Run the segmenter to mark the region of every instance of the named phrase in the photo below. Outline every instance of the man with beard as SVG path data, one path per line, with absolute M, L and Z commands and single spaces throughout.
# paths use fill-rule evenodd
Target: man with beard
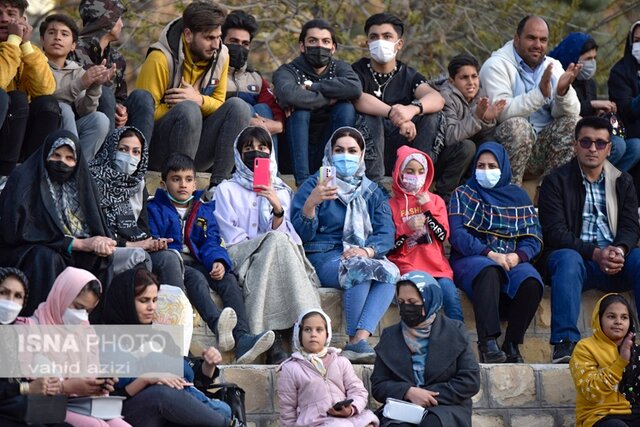
M 575 91 L 571 86 L 583 65 L 571 63 L 565 71 L 559 61 L 546 56 L 549 34 L 548 24 L 538 16 L 527 16 L 520 21 L 513 39 L 492 54 L 482 67 L 480 73 L 481 85 L 492 103 L 504 98 L 507 104 L 499 116 L 495 137 L 508 150 L 513 172 L 513 183 L 521 185 L 525 173 L 534 177 L 546 176 L 551 169 L 568 162 L 573 156 L 573 134 L 580 110 L 580 104 Z
M 210 185 L 214 187 L 229 176 L 234 165 L 233 154 L 233 142 L 240 131 L 248 125 L 251 117 L 250 107 L 238 97 L 225 101 L 229 60 L 228 48 L 221 43 L 222 26 L 227 12 L 214 2 L 197 1 L 188 5 L 183 12 L 183 16 L 172 21 L 165 27 L 158 42 L 152 45 L 137 79 L 136 86 L 152 94 L 155 104 L 155 123 L 150 148 L 149 168 L 157 171 L 171 152 L 179 152 L 194 158 L 197 171 L 211 171 Z
M 333 58 L 337 45 L 334 29 L 326 20 L 315 19 L 303 24 L 299 38 L 300 55 L 290 63 L 280 66 L 273 76 L 274 89 L 279 104 L 288 114 L 285 125 L 287 142 L 291 151 L 295 182 L 299 186 L 320 167 L 323 156 L 324 144 L 335 130 L 344 126 L 353 126 L 355 122 L 355 109 L 351 102 L 360 97 L 362 90 L 359 78 L 348 63 Z M 310 141 L 310 135 L 316 135 L 319 140 Z

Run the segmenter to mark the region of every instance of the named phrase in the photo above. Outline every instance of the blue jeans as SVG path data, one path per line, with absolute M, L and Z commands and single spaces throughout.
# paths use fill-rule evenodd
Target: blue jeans
M 313 160 L 314 166 L 323 158 L 324 144 L 315 144 L 311 148 L 309 142 L 309 129 L 313 116 L 313 112 L 309 110 L 296 110 L 286 119 L 286 138 L 290 149 L 296 185 L 300 186 L 310 175 L 310 160 Z M 330 122 L 327 128 L 329 130 L 322 141 L 326 141 L 335 130 L 344 126 L 354 126 L 356 115 L 355 109 L 351 103 L 347 101 L 337 102 L 333 107 L 330 107 Z
M 452 280 L 447 278 L 436 278 L 442 290 L 444 312 L 447 317 L 456 320 L 463 321 L 463 315 L 459 296 L 457 288 Z
M 258 103 L 260 104 L 250 105 L 252 117 L 258 114 L 259 116 L 273 120 L 273 113 L 269 105 L 262 103 Z M 271 136 L 272 142 L 272 146 L 277 159 L 278 142 L 278 138 L 276 134 Z
M 395 295 L 395 284 L 372 281 L 359 283 L 343 292 L 343 307 L 347 325 L 346 332 L 349 337 L 354 336 L 357 330 L 365 330 L 373 334 L 377 325 L 390 305 Z M 323 287 L 341 289 L 338 279 L 338 271 L 342 251 L 335 250 L 330 252 L 308 254 L 307 257 L 314 267 Z
M 581 297 L 582 292 L 594 288 L 608 292 L 617 292 L 633 290 L 636 297 L 636 311 L 640 310 L 640 248 L 633 248 L 627 256 L 622 271 L 616 275 L 610 276 L 601 271 L 597 263 L 590 260 L 586 260 L 576 251 L 572 249 L 561 249 L 553 251 L 550 255 L 547 262 L 551 286 L 551 306 L 552 314 L 550 343 L 555 344 L 562 340 L 579 341 L 580 333 L 576 325 L 580 313 Z
M 621 171 L 628 171 L 640 161 L 640 138 L 634 138 L 624 139 L 618 136 L 612 135 L 611 137 L 612 145 L 611 152 L 608 160 Z

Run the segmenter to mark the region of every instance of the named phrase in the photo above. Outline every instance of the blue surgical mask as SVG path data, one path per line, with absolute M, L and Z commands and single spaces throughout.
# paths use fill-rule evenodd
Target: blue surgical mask
M 332 156 L 333 164 L 336 169 L 337 175 L 343 177 L 350 177 L 354 175 L 357 171 L 359 167 L 360 163 L 360 156 L 356 155 L 348 154 L 336 154 Z
M 476 179 L 481 187 L 489 189 L 494 187 L 499 181 L 501 177 L 501 169 L 476 169 L 475 173 Z
M 596 66 L 596 59 L 588 60 L 580 62 L 584 66 L 580 71 L 577 77 L 578 80 L 589 80 L 595 75 L 597 67 Z
M 140 159 L 130 155 L 130 154 L 123 152 L 117 151 L 115 154 L 114 162 L 115 168 L 128 175 L 132 175 L 137 169 Z
M 189 198 L 185 199 L 187 200 L 182 201 L 175 199 L 167 190 L 167 195 L 170 200 L 175 203 L 181 205 L 186 205 L 192 201 L 194 197 L 192 194 Z

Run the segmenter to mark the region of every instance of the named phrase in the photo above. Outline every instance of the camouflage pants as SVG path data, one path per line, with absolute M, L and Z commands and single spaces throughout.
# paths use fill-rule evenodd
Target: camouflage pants
M 580 116 L 563 116 L 555 119 L 540 132 L 537 136 L 526 118 L 520 117 L 511 118 L 500 124 L 497 128 L 495 133 L 497 141 L 503 145 L 509 154 L 513 176 L 512 180 L 513 184 L 522 185 L 523 177 L 536 178 L 540 181 L 553 169 L 569 161 L 574 156 L 573 145 L 575 126 Z

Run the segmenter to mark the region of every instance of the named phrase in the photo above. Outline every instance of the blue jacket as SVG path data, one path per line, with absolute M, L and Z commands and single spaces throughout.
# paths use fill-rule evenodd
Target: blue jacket
M 154 198 L 147 203 L 149 227 L 154 238 L 172 238 L 173 242 L 168 246 L 182 253 L 183 240 L 193 256 L 210 271 L 214 262 L 221 262 L 225 265 L 226 271 L 230 271 L 233 266 L 221 239 L 217 222 L 214 216 L 215 202 L 205 202 L 200 198 L 205 191 L 196 191 L 185 221 L 184 236 L 182 232 L 182 225 L 180 216 L 168 197 L 166 190 L 157 188 Z
M 346 207 L 339 199 L 322 202 L 316 209 L 316 215 L 312 220 L 303 216 L 302 211 L 304 204 L 317 183 L 318 172 L 307 179 L 297 192 L 293 199 L 291 215 L 291 221 L 302 241 L 307 253 L 327 252 L 336 249 L 342 250 L 342 240 Z M 368 237 L 365 246 L 374 249 L 377 257 L 383 256 L 394 247 L 395 230 L 390 207 L 387 198 L 376 184 L 367 180 L 368 184 L 363 190 L 363 196 L 366 201 L 373 231 Z

